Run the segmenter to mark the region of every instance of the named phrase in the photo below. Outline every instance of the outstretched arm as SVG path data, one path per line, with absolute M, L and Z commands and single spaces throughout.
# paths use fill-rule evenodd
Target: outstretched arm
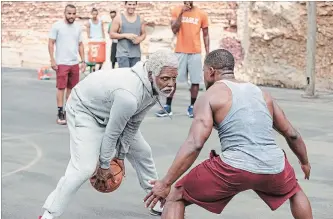
M 170 186 L 184 173 L 188 170 L 197 158 L 200 152 L 211 133 L 213 128 L 213 116 L 209 100 L 203 96 L 197 100 L 194 106 L 194 118 L 187 138 L 179 150 L 174 161 L 167 174 L 162 180 L 166 185 Z
M 294 153 L 298 158 L 300 162 L 302 165 L 306 165 L 309 163 L 307 153 L 306 146 L 301 136 L 298 131 L 294 128 L 286 117 L 283 111 L 279 106 L 275 100 L 272 100 L 273 110 L 273 125 L 274 129 L 282 135 L 286 140 L 289 146 Z

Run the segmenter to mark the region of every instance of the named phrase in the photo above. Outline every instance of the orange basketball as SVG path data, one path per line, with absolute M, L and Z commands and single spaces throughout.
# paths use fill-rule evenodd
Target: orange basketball
M 102 190 L 98 188 L 94 187 L 95 179 L 97 178 L 93 177 L 96 175 L 99 164 L 97 167 L 95 172 L 91 178 L 90 177 L 90 182 L 93 187 L 98 191 L 104 193 L 108 193 L 112 192 L 118 188 L 119 188 L 120 185 L 122 181 L 123 177 L 123 171 L 120 166 L 116 161 L 112 160 L 110 166 L 110 168 L 112 172 L 117 183 L 113 182 L 110 178 L 107 183 L 109 184 L 110 188 L 110 190 Z

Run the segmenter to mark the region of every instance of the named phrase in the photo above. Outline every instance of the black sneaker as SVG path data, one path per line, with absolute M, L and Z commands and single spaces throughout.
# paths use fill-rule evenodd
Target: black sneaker
M 65 113 L 62 111 L 58 111 L 58 115 L 57 118 L 58 116 L 57 120 L 57 124 L 62 125 L 66 125 L 67 121 L 66 123 Z

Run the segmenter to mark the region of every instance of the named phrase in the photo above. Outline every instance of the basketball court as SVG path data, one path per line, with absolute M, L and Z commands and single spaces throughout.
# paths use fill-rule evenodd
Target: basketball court
M 57 111 L 55 95 L 56 91 L 55 80 L 43 81 L 37 80 L 37 72 L 30 70 L 23 70 L 2 68 L 2 217 L 8 219 L 36 219 L 42 212 L 41 208 L 48 194 L 55 188 L 58 181 L 64 172 L 69 160 L 69 137 L 67 127 L 56 125 L 56 115 Z M 299 129 L 307 144 L 308 152 L 312 168 L 312 173 L 309 181 L 305 181 L 297 160 L 283 139 L 278 134 L 276 138 L 279 145 L 285 149 L 291 163 L 294 167 L 299 181 L 305 192 L 310 197 L 315 219 L 327 219 L 332 218 L 333 212 L 333 130 L 333 94 L 322 94 L 319 99 L 304 99 L 300 96 L 304 91 L 270 88 L 264 88 L 271 91 L 273 96 L 277 99 L 294 125 Z M 145 195 L 139 185 L 134 169 L 126 162 L 126 177 L 119 189 L 113 193 L 107 194 L 99 193 L 92 188 L 89 182 L 85 183 L 74 198 L 61 218 L 66 219 L 92 219 L 97 218 L 130 219 L 159 218 L 149 215 L 148 210 L 144 208 L 143 199 Z M 158 107 L 156 106 L 148 115 L 141 128 L 143 134 L 152 147 L 159 175 L 163 176 L 172 162 L 179 147 L 186 138 L 191 120 L 185 115 L 189 101 L 189 90 L 184 88 L 177 91 L 173 107 L 174 115 L 172 121 L 168 118 L 155 118 L 153 114 Z M 215 215 L 193 205 L 187 209 L 186 218 L 191 219 L 237 218 L 242 219 L 272 219 L 291 218 L 288 202 L 275 212 L 271 211 L 255 193 L 248 191 L 237 196 L 232 200 L 221 215 Z M 215 130 L 199 156 L 199 162 L 207 157 L 211 149 L 219 150 L 219 142 Z

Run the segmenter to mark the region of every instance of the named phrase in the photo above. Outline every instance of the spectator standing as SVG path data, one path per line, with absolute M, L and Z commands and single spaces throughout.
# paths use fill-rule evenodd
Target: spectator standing
M 184 82 L 188 82 L 188 74 L 191 82 L 191 101 L 186 114 L 191 118 L 193 118 L 193 107 L 198 95 L 199 89 L 199 85 L 202 81 L 203 77 L 202 66 L 201 45 L 200 32 L 202 31 L 206 54 L 209 54 L 209 40 L 208 21 L 208 17 L 206 13 L 197 7 L 193 5 L 193 1 L 184 1 L 184 5 L 182 7 L 178 7 L 172 10 L 172 14 L 171 27 L 174 34 L 176 34 L 177 40 L 175 51 L 178 57 L 179 65 L 177 81 L 181 83 Z M 161 110 L 156 113 L 156 117 L 164 117 L 172 114 L 171 104 L 175 90 L 166 100 L 165 110 Z
M 98 19 L 98 10 L 95 8 L 93 8 L 91 12 L 92 18 L 88 20 L 87 25 L 86 23 L 88 39 L 91 41 L 99 42 L 105 40 L 105 36 L 103 24 L 102 20 Z M 99 64 L 99 70 L 102 68 L 103 64 L 104 63 L 94 63 L 96 64 L 92 67 L 92 71 L 95 71 L 95 65 L 98 64 Z
M 66 100 L 67 100 L 73 87 L 79 82 L 80 74 L 80 70 L 78 56 L 78 52 L 80 56 L 82 65 L 81 69 L 83 73 L 86 67 L 84 53 L 84 47 L 82 41 L 82 29 L 79 24 L 75 23 L 76 15 L 76 7 L 69 3 L 65 8 L 64 14 L 65 18 L 53 24 L 49 34 L 49 39 L 48 48 L 51 62 L 51 66 L 56 72 L 56 82 L 57 92 L 56 96 L 58 109 L 57 123 L 61 125 L 66 125 L 66 116 L 64 110 L 64 95 L 66 89 Z
M 112 39 L 111 52 L 110 61 L 111 59 L 112 69 L 116 68 L 115 67 L 115 64 L 117 61 L 116 57 L 117 45 L 118 40 L 116 39 Z M 116 11 L 112 10 L 113 11 L 110 11 L 111 22 L 109 24 L 108 29 L 108 33 L 110 36 L 111 30 L 112 23 L 117 14 Z
M 110 35 L 111 39 L 118 39 L 116 55 L 118 65 L 120 68 L 133 67 L 137 62 L 141 60 L 141 54 L 140 43 L 146 38 L 145 23 L 143 18 L 135 13 L 137 5 L 137 1 L 125 1 L 125 5 L 126 11 L 116 16 L 112 24 L 111 29 Z

